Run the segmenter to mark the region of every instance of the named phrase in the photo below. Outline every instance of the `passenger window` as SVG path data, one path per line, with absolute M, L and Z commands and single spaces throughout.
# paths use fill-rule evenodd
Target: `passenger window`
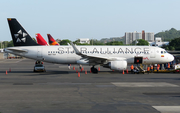
M 163 51 L 161 51 L 161 54 L 163 54 Z

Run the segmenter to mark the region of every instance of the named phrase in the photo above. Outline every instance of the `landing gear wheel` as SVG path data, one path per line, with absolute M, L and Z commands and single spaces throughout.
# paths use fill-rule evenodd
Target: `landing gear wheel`
M 93 67 L 95 66 L 91 67 L 91 69 L 92 73 L 97 74 L 98 72 L 99 71 L 95 68 Z

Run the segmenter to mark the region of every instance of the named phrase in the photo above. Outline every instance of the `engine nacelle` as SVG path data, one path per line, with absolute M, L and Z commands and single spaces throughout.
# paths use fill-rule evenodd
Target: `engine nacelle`
M 127 61 L 112 61 L 110 62 L 109 63 L 109 67 L 113 70 L 125 70 L 127 67 Z

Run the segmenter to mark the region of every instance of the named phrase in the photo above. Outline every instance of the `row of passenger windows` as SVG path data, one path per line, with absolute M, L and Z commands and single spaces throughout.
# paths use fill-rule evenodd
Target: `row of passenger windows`
M 76 53 L 73 51 L 69 52 L 67 51 L 63 52 L 65 51 L 48 51 L 48 53 L 62 53 L 60 54 L 65 53 Z M 140 54 L 139 53 L 149 54 L 148 53 L 150 52 L 113 52 L 112 53 L 129 53 L 131 54 L 136 53 Z M 105 54 L 106 52 L 88 52 L 90 51 L 86 52 L 85 52 L 84 51 L 80 53 L 96 53 L 100 54 L 99 53 Z M 111 53 L 111 52 L 109 52 L 107 53 Z

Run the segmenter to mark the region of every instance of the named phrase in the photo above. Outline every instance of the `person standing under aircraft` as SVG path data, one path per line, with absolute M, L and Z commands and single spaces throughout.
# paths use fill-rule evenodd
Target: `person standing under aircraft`
M 134 66 L 132 65 L 130 66 L 131 70 L 131 73 L 133 73 Z
M 147 71 L 149 75 L 150 67 L 147 67 Z
M 151 65 L 150 70 L 151 68 L 151 73 L 153 73 L 153 65 Z
M 170 63 L 168 63 L 168 70 L 170 70 Z
M 157 72 L 159 72 L 159 66 L 157 66 Z

